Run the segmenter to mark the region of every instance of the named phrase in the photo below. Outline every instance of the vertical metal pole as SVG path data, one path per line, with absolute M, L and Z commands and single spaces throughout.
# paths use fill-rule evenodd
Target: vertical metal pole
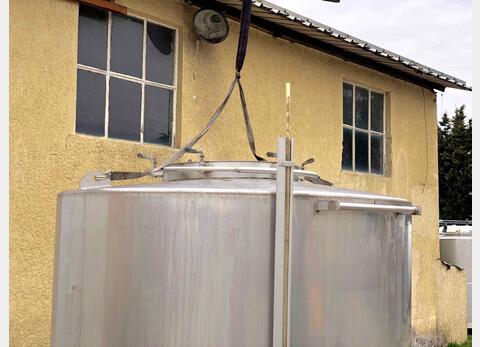
M 290 114 L 291 100 L 290 83 L 286 83 L 286 125 L 285 134 L 288 142 L 291 136 L 290 135 L 291 128 L 290 125 Z
M 291 263 L 291 249 L 290 245 L 292 225 L 293 183 L 293 139 L 280 137 L 278 141 L 277 157 L 276 212 L 275 247 L 274 282 L 274 301 L 273 324 L 273 347 L 290 347 L 290 305 L 291 273 L 290 269 Z
M 411 282 L 412 274 L 411 269 L 412 263 L 411 265 L 412 259 L 411 260 L 412 252 L 412 216 L 404 216 L 407 220 L 407 233 L 406 238 L 407 238 L 406 242 L 407 252 L 406 278 L 405 280 L 407 288 L 402 289 L 406 292 L 407 296 L 406 300 L 409 304 L 408 303 L 407 321 L 410 322 L 409 326 L 411 330 L 411 309 L 412 295 Z

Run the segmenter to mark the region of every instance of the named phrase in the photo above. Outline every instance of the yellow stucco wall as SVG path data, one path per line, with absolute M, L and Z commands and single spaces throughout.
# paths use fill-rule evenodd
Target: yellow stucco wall
M 446 265 L 438 261 L 437 265 L 439 268 L 437 272 L 437 287 L 438 293 L 437 316 L 437 330 L 449 339 L 447 341 L 459 344 L 464 343 L 467 339 L 467 275 L 465 271 L 453 266 Z
M 339 186 L 404 197 L 423 207 L 423 215 L 414 217 L 413 246 L 413 295 L 412 320 L 417 333 L 434 332 L 437 326 L 436 262 L 439 255 L 437 228 L 438 218 L 438 193 L 435 95 L 430 91 L 308 48 L 252 29 L 242 80 L 246 93 L 259 153 L 275 150 L 277 137 L 284 131 L 284 82 L 290 82 L 292 87 L 292 134 L 296 141 L 296 157 L 298 161 L 313 157 L 317 160 L 310 168 Z M 138 151 L 153 154 L 161 161 L 174 151 L 165 147 L 79 135 L 74 132 L 75 118 L 78 3 L 70 0 L 11 0 L 10 5 L 10 316 L 10 340 L 12 346 L 49 346 L 54 255 L 56 196 L 58 192 L 78 187 L 78 182 L 86 171 L 111 169 L 118 170 L 145 170 L 150 164 L 135 158 Z M 116 2 L 128 6 L 131 12 L 175 26 L 179 31 L 177 122 L 178 141 L 183 144 L 198 132 L 222 99 L 234 75 L 234 63 L 238 31 L 238 23 L 230 22 L 230 36 L 221 44 L 211 45 L 197 39 L 191 28 L 193 9 L 179 1 L 165 0 L 123 0 Z M 385 177 L 341 171 L 342 121 L 342 83 L 344 79 L 387 92 L 388 103 L 391 174 Z M 245 135 L 239 100 L 235 95 L 216 125 L 197 147 L 205 151 L 208 159 L 251 159 Z

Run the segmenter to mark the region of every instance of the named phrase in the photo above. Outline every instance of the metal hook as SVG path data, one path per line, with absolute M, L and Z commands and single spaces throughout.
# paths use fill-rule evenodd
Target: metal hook
M 306 165 L 312 164 L 315 161 L 314 158 L 310 158 L 308 159 L 303 162 L 302 162 L 301 166 L 301 170 L 304 170 Z

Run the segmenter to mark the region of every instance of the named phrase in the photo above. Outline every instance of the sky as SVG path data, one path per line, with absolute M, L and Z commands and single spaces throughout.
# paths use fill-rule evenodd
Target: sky
M 268 0 L 287 9 L 358 38 L 364 40 L 462 80 L 466 81 L 468 85 L 472 87 L 472 0 L 340 0 L 340 4 L 316 0 Z M 469 119 L 472 115 L 472 93 L 451 88 L 447 88 L 444 93 L 439 92 L 437 96 L 437 118 L 441 117 L 445 111 L 452 116 L 456 107 L 466 104 L 465 112 Z

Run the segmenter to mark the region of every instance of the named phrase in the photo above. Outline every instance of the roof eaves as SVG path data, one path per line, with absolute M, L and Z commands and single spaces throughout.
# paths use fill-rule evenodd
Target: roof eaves
M 402 63 L 407 66 L 412 68 L 423 74 L 427 74 L 437 78 L 440 78 L 454 84 L 462 89 L 468 90 L 472 90 L 465 81 L 456 78 L 447 74 L 431 68 L 395 53 L 389 51 L 385 49 L 357 38 L 341 31 L 322 24 L 311 19 L 295 13 L 289 10 L 285 9 L 263 0 L 253 0 L 253 4 L 258 7 L 267 9 L 271 11 L 275 9 L 281 14 L 292 20 L 300 22 L 303 24 L 308 23 L 307 27 L 312 27 L 322 32 L 325 32 L 338 39 L 342 39 L 346 42 L 355 44 L 360 47 L 373 53 Z
M 442 90 L 449 87 L 466 90 L 472 90 L 465 81 L 461 80 L 437 70 L 421 64 L 415 61 L 335 29 L 264 0 L 252 0 L 252 4 L 255 6 L 252 10 L 252 17 L 257 17 L 262 20 L 273 24 L 290 32 L 295 31 L 300 34 L 315 40 L 333 47 L 337 50 L 345 51 L 347 55 L 355 55 L 361 58 L 356 60 L 365 63 L 368 59 L 375 65 L 388 67 L 385 73 L 392 74 L 395 70 L 398 72 L 393 75 L 400 75 L 404 74 L 406 79 L 409 80 L 408 75 L 413 79 L 413 83 L 424 85 L 428 85 L 432 88 Z M 242 0 L 184 0 L 192 4 L 205 5 L 219 4 L 226 7 L 235 9 L 237 16 L 242 5 Z M 283 18 L 295 24 L 292 26 L 274 21 L 276 17 Z M 300 25 L 312 31 L 312 35 L 303 31 L 299 31 Z M 321 36 L 316 35 L 312 36 L 314 31 L 321 33 Z M 272 14 L 273 17 L 265 16 L 263 12 Z M 309 46 L 313 45 L 305 42 L 299 42 Z M 344 44 L 339 47 L 341 41 L 348 44 Z M 297 30 L 293 27 L 299 25 Z M 334 38 L 329 40 L 329 37 Z

